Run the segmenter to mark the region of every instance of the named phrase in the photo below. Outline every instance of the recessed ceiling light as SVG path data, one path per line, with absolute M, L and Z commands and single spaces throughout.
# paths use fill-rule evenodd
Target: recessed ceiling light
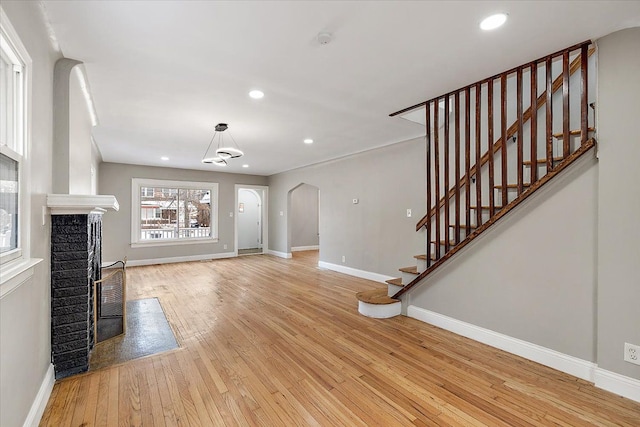
M 495 29 L 501 26 L 506 22 L 508 15 L 505 13 L 499 13 L 490 16 L 482 20 L 480 24 L 480 29 L 487 31 Z
M 166 161 L 170 160 L 168 159 L 170 158 L 166 156 L 162 156 L 161 159 L 161 160 Z
M 249 92 L 249 96 L 254 99 L 260 99 L 264 97 L 264 93 L 262 91 L 258 90 L 253 90 Z
M 312 144 L 314 142 L 313 139 L 307 138 L 306 140 L 305 138 L 303 142 L 306 144 Z
M 250 166 L 247 164 L 243 164 L 242 166 L 243 168 L 247 168 Z

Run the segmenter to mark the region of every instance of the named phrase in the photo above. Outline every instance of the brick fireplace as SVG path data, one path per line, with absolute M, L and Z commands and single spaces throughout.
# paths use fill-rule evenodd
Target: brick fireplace
M 93 283 L 101 278 L 102 215 L 106 212 L 106 208 L 118 210 L 118 203 L 114 196 L 48 195 L 47 203 L 51 210 L 51 334 L 52 359 L 56 378 L 62 378 L 88 370 L 89 355 L 94 344 Z

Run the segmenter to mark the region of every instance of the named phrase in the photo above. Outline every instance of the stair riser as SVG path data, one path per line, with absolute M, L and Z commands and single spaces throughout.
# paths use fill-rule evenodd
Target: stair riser
M 435 243 L 431 243 L 430 246 L 432 255 L 433 254 L 435 254 L 436 249 L 436 245 Z M 445 253 L 445 244 L 443 243 L 441 244 L 440 245 L 440 253 L 441 255 Z M 450 251 L 455 245 L 452 243 L 450 243 L 449 247 Z M 461 241 L 463 240 L 461 237 Z
M 421 273 L 425 271 L 427 268 L 427 261 L 425 260 L 420 259 L 416 259 L 417 270 Z
M 417 276 L 418 275 L 409 273 L 401 272 L 402 283 L 405 285 L 409 283 L 417 277 Z
M 390 284 L 387 284 L 388 288 L 388 296 L 390 296 L 390 297 L 394 295 L 398 292 L 403 288 L 402 286 L 398 286 Z
M 462 241 L 465 237 L 466 239 L 467 234 L 471 234 L 473 231 L 472 229 L 460 228 L 460 241 Z M 455 228 L 451 227 L 450 228 L 449 234 L 449 238 L 452 242 L 455 238 Z
M 361 301 L 359 301 L 358 309 L 359 313 L 365 316 L 375 318 L 388 318 L 396 316 L 401 314 L 401 303 L 399 302 L 392 304 L 371 304 Z
M 508 203 L 510 203 L 516 199 L 518 195 L 517 188 L 508 188 L 507 191 L 507 197 Z M 502 204 L 502 194 L 503 190 L 501 189 L 495 189 L 495 197 L 496 203 L 498 203 Z M 523 193 L 527 188 L 528 187 L 523 187 Z

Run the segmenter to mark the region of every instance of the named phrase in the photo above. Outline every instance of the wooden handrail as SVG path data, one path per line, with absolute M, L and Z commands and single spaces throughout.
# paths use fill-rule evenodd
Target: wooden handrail
M 397 299 L 416 285 L 432 272 L 465 247 L 487 229 L 523 202 L 537 190 L 576 161 L 579 158 L 595 146 L 596 142 L 594 138 L 590 138 L 575 151 L 566 157 L 551 171 L 537 181 L 504 208 L 499 210 L 497 213 L 467 236 L 464 240 L 431 264 L 428 268 L 390 298 Z
M 416 231 L 423 227 L 429 219 L 455 194 L 457 186 L 452 187 L 446 193 L 432 209 L 420 219 L 416 226 Z M 506 130 L 506 140 L 512 137 L 518 132 L 519 124 L 528 122 L 531 118 L 533 109 L 529 107 L 522 114 L 522 118 L 518 117 L 514 123 Z M 486 164 L 492 156 L 502 148 L 503 144 L 503 137 L 500 137 L 486 153 L 480 158 L 480 168 Z M 572 75 L 577 71 L 581 69 L 582 61 L 582 52 L 570 63 L 568 75 Z M 458 185 L 463 186 L 468 178 L 475 176 L 477 168 L 477 163 L 468 169 L 469 172 L 460 178 Z M 546 104 L 549 97 L 546 89 L 537 99 L 535 105 L 539 111 Z M 553 81 L 552 86 L 551 95 L 563 87 L 563 72 Z M 590 47 L 587 52 L 589 58 L 595 51 L 595 47 Z M 518 67 L 514 69 L 516 71 L 532 64 L 537 64 L 537 60 L 522 67 Z M 543 58 L 549 62 L 553 54 Z M 501 75 L 506 75 L 514 71 L 510 71 Z M 492 81 L 489 78 L 482 81 Z M 426 103 L 416 105 L 419 106 L 426 105 Z M 575 48 L 581 47 L 577 44 Z M 408 108 L 412 109 L 417 106 Z

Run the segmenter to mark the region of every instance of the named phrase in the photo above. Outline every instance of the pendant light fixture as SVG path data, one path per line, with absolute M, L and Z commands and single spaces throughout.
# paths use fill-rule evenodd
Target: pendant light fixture
M 230 133 L 229 134 L 233 145 L 225 143 L 224 138 L 224 132 L 228 129 L 228 125 L 225 123 L 220 123 L 215 126 L 215 131 L 213 136 L 202 159 L 202 163 L 211 164 L 215 164 L 222 167 L 227 166 L 227 161 L 230 159 L 240 158 L 244 153 L 240 150 L 238 145 Z M 214 156 L 207 157 L 207 156 L 217 136 L 217 148 Z

